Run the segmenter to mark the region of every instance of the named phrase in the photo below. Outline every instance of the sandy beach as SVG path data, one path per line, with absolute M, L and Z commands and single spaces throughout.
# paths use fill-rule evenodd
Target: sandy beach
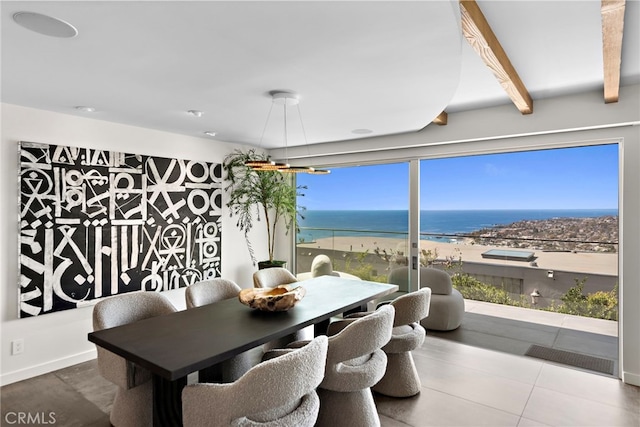
M 611 275 L 618 275 L 618 253 L 554 252 L 545 252 L 533 249 L 513 249 L 519 251 L 535 252 L 537 268 L 552 270 Z M 373 254 L 377 247 L 381 250 L 407 252 L 407 241 L 403 239 L 361 236 L 356 237 L 348 236 L 340 236 L 336 237 L 323 238 L 313 242 L 298 244 L 298 248 L 323 249 L 350 252 L 367 252 Z M 456 259 L 461 255 L 462 261 L 501 265 L 528 266 L 529 262 L 492 259 L 483 258 L 481 254 L 491 249 L 505 249 L 504 247 L 475 245 L 462 241 L 455 243 L 421 240 L 420 245 L 423 250 L 437 251 L 438 258 L 454 257 Z

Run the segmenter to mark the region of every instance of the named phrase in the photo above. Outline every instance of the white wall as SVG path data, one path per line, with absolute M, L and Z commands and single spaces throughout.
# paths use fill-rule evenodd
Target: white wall
M 620 355 L 621 377 L 625 382 L 640 386 L 640 158 L 640 85 L 621 87 L 619 103 L 605 104 L 601 90 L 536 101 L 533 114 L 524 116 L 512 105 L 508 105 L 450 114 L 446 126 L 430 125 L 420 132 L 306 146 L 288 147 L 288 158 L 291 164 L 309 164 L 317 167 L 405 161 L 415 159 L 434 158 L 562 147 L 615 142 L 620 143 L 620 249 L 619 266 L 620 288 Z M 284 152 L 280 149 L 270 151 L 274 159 L 282 157 Z
M 228 153 L 239 146 L 203 138 L 190 137 L 111 123 L 103 121 L 2 104 L 2 126 L 0 148 L 0 173 L 2 177 L 0 193 L 0 290 L 1 347 L 0 360 L 0 384 L 7 384 L 94 358 L 95 346 L 87 341 L 87 334 L 92 331 L 91 307 L 81 308 L 18 320 L 18 231 L 19 227 L 18 186 L 18 141 L 25 141 L 115 150 L 122 152 L 188 159 L 200 159 L 211 162 L 221 162 Z M 225 214 L 223 218 L 222 249 L 222 276 L 235 281 L 242 287 L 251 287 L 253 268 L 242 234 L 237 230 L 234 219 Z M 266 247 L 261 227 L 257 227 L 251 238 L 260 257 L 266 257 L 259 249 Z M 184 290 L 176 290 L 165 293 L 178 306 L 184 308 Z M 11 341 L 19 338 L 24 339 L 24 353 L 11 356 Z

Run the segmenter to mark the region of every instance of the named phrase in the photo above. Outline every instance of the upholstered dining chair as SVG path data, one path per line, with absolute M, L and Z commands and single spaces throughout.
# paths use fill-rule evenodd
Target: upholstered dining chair
M 269 288 L 294 283 L 298 281 L 296 277 L 291 272 L 285 268 L 279 267 L 261 269 L 253 273 L 253 277 L 254 287 L 259 288 Z M 281 338 L 268 342 L 263 345 L 263 349 L 267 351 L 271 349 L 284 347 L 289 343 L 310 338 L 313 334 L 313 325 Z
M 201 306 L 232 298 L 237 298 L 241 288 L 233 281 L 221 278 L 214 278 L 216 279 L 205 280 L 197 282 L 189 286 L 185 290 L 185 296 L 187 309 Z
M 280 285 L 284 285 L 296 282 L 297 278 L 288 270 L 286 268 L 278 267 L 268 268 L 256 271 L 253 275 L 253 279 L 254 287 L 258 288 L 273 287 Z
M 195 283 L 186 288 L 185 295 L 187 309 L 191 309 L 197 307 L 214 303 L 223 300 L 233 298 L 237 298 L 241 288 L 235 282 L 221 278 L 206 280 Z M 253 360 L 249 352 L 245 352 L 224 361 L 217 367 L 215 372 L 208 371 L 214 377 L 207 377 L 208 381 L 217 380 L 221 382 L 232 382 L 239 378 L 253 366 Z
M 235 382 L 228 384 L 197 384 L 187 385 L 182 391 L 183 423 L 184 427 L 199 427 L 203 426 L 224 427 L 232 425 L 242 427 L 311 427 L 315 425 L 320 404 L 316 389 L 323 379 L 327 349 L 327 336 L 319 336 L 301 348 L 285 352 L 279 356 L 256 365 Z
M 334 271 L 331 259 L 326 254 L 319 254 L 312 259 L 311 271 L 299 273 L 296 276 L 298 280 L 305 280 L 316 277 L 325 276 L 333 276 L 347 278 L 357 280 L 361 280 L 359 277 L 345 272 L 338 271 Z
M 371 388 L 376 392 L 393 397 L 409 397 L 418 394 L 421 388 L 421 384 L 411 352 L 423 344 L 426 336 L 426 330 L 418 323 L 429 315 L 431 288 L 423 288 L 419 290 L 403 295 L 397 298 L 390 303 L 395 309 L 395 315 L 391 339 L 382 349 L 387 354 L 387 369 L 382 379 Z
M 332 322 L 327 330 L 328 346 L 325 376 L 317 391 L 320 398 L 320 409 L 316 425 L 320 427 L 364 427 L 381 426 L 371 389 L 384 375 L 388 359 L 382 348 L 391 339 L 395 308 L 391 305 L 385 305 L 365 316 L 339 320 Z M 274 349 L 264 354 L 264 360 L 274 357 L 286 350 Z M 287 348 L 295 348 L 307 343 L 304 341 L 291 343 Z
M 116 427 L 129 426 L 136 427 L 152 425 L 152 386 L 150 372 L 97 345 L 98 372 L 105 378 L 118 386 L 110 415 L 110 424 Z M 123 294 L 105 299 L 95 305 L 93 311 L 93 327 L 94 331 L 118 326 L 153 317 L 172 313 L 176 311 L 175 307 L 170 303 L 168 299 L 159 293 L 149 291 Z

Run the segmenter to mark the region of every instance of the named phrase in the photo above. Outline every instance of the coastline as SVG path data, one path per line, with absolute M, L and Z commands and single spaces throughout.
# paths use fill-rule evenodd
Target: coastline
M 483 258 L 481 254 L 491 249 L 505 249 L 505 246 L 469 244 L 471 239 L 462 239 L 456 243 L 452 243 L 424 240 L 419 241 L 421 250 L 437 251 L 439 260 L 450 256 L 456 259 L 461 256 L 463 262 L 474 262 L 494 265 L 528 267 L 533 268 L 618 276 L 618 253 L 589 252 L 549 252 L 532 249 L 512 249 L 516 251 L 534 252 L 537 266 L 531 266 L 526 262 Z M 407 243 L 406 239 L 363 236 L 337 236 L 333 237 L 321 238 L 313 242 L 299 243 L 297 246 L 299 250 L 303 248 L 363 253 L 375 254 L 375 249 L 390 251 L 400 251 L 407 253 Z

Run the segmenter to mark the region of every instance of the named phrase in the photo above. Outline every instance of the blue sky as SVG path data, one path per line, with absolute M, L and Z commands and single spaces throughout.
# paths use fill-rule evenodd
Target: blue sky
M 421 209 L 615 209 L 618 205 L 618 148 L 616 144 L 607 145 L 440 159 L 421 161 Z M 331 210 L 370 210 L 407 209 L 408 199 L 408 163 L 332 169 L 331 175 L 298 174 L 298 184 L 309 186 L 299 203 L 310 210 L 322 209 Z

